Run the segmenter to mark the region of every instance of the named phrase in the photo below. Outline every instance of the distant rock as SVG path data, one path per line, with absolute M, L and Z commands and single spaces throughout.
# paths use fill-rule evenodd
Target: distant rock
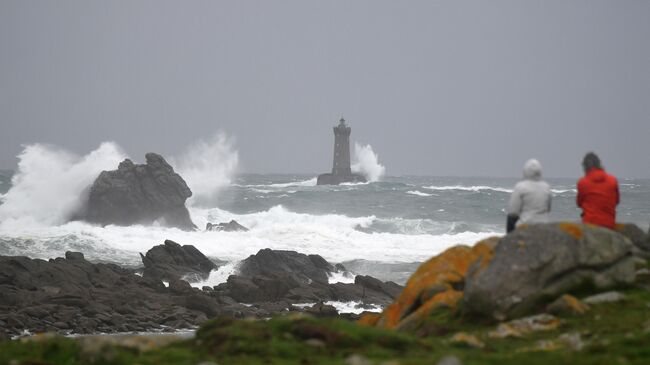
M 147 251 L 146 255 L 141 255 L 142 261 L 145 267 L 143 273 L 144 277 L 149 277 L 161 280 L 172 281 L 185 278 L 190 281 L 199 281 L 208 277 L 210 272 L 218 267 L 210 260 L 192 245 L 181 245 L 170 240 L 165 240 L 164 244 L 156 246 Z
M 401 286 L 391 282 L 385 283 L 371 277 L 358 277 L 354 284 L 350 283 L 329 283 L 329 275 L 339 269 L 318 255 L 308 255 L 292 251 L 264 249 L 240 262 L 237 275 L 231 275 L 226 282 L 214 288 L 217 295 L 223 295 L 231 297 L 240 302 L 261 304 L 267 302 L 307 303 L 322 302 L 331 300 L 342 301 L 355 301 L 383 305 L 390 303 L 401 290 Z
M 292 251 L 262 249 L 257 254 L 253 255 L 242 261 L 239 267 L 240 275 L 253 277 L 254 276 L 281 277 L 290 276 L 294 281 L 307 284 L 311 282 L 328 283 L 328 273 L 325 267 L 323 267 L 323 261 L 327 262 L 321 257 L 317 255 L 308 255 Z
M 227 232 L 248 231 L 249 229 L 243 226 L 236 221 L 232 219 L 229 223 L 220 223 L 216 224 L 208 223 L 206 225 L 206 231 L 222 231 Z
M 611 230 L 595 226 L 570 223 L 528 225 L 518 229 L 504 237 L 496 247 L 491 261 L 482 270 L 471 270 L 465 283 L 463 309 L 469 314 L 500 320 L 522 316 L 532 312 L 541 305 L 561 295 L 586 286 L 592 286 L 600 290 L 632 283 L 635 277 L 635 262 L 632 255 L 633 245 L 626 237 Z
M 153 153 L 146 153 L 146 164 L 138 165 L 127 159 L 120 163 L 117 170 L 109 171 L 103 171 L 97 178 L 90 189 L 88 203 L 79 218 L 94 223 L 105 225 L 113 224 L 118 225 L 150 224 L 157 222 L 162 225 L 187 230 L 197 229 L 190 218 L 185 202 L 192 194 L 186 183 L 160 155 Z

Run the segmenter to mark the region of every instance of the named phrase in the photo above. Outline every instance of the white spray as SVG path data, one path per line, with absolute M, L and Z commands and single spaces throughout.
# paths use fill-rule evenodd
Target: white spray
M 354 148 L 355 152 L 355 161 L 352 165 L 351 168 L 354 173 L 358 173 L 364 175 L 369 182 L 377 182 L 385 173 L 385 167 L 378 162 L 378 155 L 374 153 L 371 145 L 361 145 L 355 142 Z
M 115 143 L 104 142 L 97 149 L 82 157 L 56 147 L 39 144 L 27 145 L 18 157 L 19 161 L 17 173 L 12 177 L 12 188 L 4 195 L 4 202 L 0 207 L 0 219 L 2 223 L 19 220 L 27 223 L 47 225 L 55 225 L 64 223 L 84 204 L 87 197 L 87 190 L 101 171 L 114 169 L 125 156 L 119 147 Z
M 177 171 L 187 183 L 193 194 L 189 200 L 188 205 L 209 207 L 215 205 L 218 194 L 223 188 L 228 186 L 237 169 L 239 158 L 234 146 L 234 141 L 222 132 L 215 134 L 210 140 L 200 140 L 189 146 L 179 159 L 172 159 L 172 163 Z

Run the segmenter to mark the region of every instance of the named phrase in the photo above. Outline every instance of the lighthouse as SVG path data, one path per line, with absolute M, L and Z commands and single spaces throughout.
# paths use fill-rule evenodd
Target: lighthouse
M 351 128 L 346 124 L 345 120 L 341 118 L 338 125 L 333 127 L 334 135 L 334 147 L 332 172 L 319 175 L 317 181 L 317 185 L 337 185 L 344 182 L 364 182 L 367 180 L 362 176 L 357 174 L 353 174 L 351 170 L 350 157 L 350 142 L 349 138 L 351 133 Z

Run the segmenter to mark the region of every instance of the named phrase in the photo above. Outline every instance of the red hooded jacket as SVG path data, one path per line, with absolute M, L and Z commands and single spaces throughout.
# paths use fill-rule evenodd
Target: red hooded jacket
M 617 179 L 613 176 L 608 174 L 602 169 L 596 168 L 591 168 L 585 176 L 578 181 L 578 186 L 577 205 L 583 209 L 582 219 L 583 223 L 587 223 L 607 227 L 612 229 L 615 228 L 616 216 L 616 208 L 620 199 Z

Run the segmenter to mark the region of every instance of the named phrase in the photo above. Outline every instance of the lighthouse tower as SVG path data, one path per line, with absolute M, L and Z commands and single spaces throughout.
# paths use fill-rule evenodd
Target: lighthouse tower
M 351 170 L 350 157 L 350 142 L 349 138 L 351 133 L 351 128 L 346 125 L 345 121 L 342 117 L 339 122 L 338 126 L 333 127 L 334 135 L 335 137 L 332 172 L 327 174 L 322 174 L 318 176 L 317 185 L 337 185 L 344 182 L 364 182 L 367 180 L 362 176 L 357 174 L 353 174 Z
M 332 175 L 351 175 L 350 154 L 350 146 L 349 137 L 351 133 L 351 128 L 345 124 L 345 120 L 341 118 L 338 126 L 333 127 L 335 138 L 333 164 Z

